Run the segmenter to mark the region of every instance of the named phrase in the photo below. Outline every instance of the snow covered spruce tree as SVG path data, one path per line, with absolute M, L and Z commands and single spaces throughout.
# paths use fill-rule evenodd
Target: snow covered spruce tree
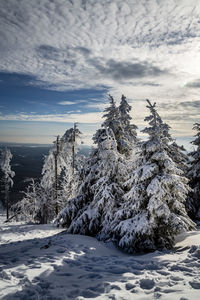
M 12 155 L 10 149 L 6 148 L 4 149 L 0 149 L 0 165 L 1 171 L 3 175 L 2 178 L 2 183 L 4 187 L 5 201 L 6 209 L 7 219 L 9 219 L 9 188 L 13 186 L 13 182 L 12 178 L 15 176 L 15 172 L 11 170 L 11 167 L 10 162 L 12 158 Z
M 130 123 L 131 119 L 130 112 L 132 108 L 131 107 L 128 103 L 125 96 L 123 95 L 122 94 L 121 101 L 119 107 L 119 122 L 120 120 L 122 130 L 120 132 L 119 139 L 118 137 L 119 152 L 125 154 L 129 156 L 134 146 L 137 142 L 138 141 L 137 136 L 137 126 L 133 124 Z
M 113 131 L 115 138 L 117 142 L 117 149 L 121 154 L 125 154 L 126 156 L 130 156 L 134 145 L 133 144 L 137 142 L 137 134 L 136 132 L 137 126 L 133 124 L 130 124 L 130 120 L 132 119 L 129 113 L 131 109 L 131 106 L 127 103 L 126 98 L 123 94 L 121 100 L 119 107 L 117 107 L 113 97 L 109 94 L 110 106 L 105 109 L 105 113 L 103 117 L 105 118 L 105 120 L 102 125 L 105 128 L 109 128 Z
M 117 210 L 120 204 L 123 193 L 123 189 L 122 184 L 126 177 L 127 170 L 123 162 L 122 157 L 117 150 L 117 144 L 112 129 L 108 128 L 98 129 L 93 138 L 95 144 L 97 144 L 97 148 L 92 151 L 85 167 L 83 170 L 83 184 L 81 185 L 78 197 L 72 199 L 68 202 L 67 206 L 59 215 L 57 220 L 59 224 L 69 227 L 67 232 L 96 236 L 101 239 L 106 239 L 107 229 L 113 217 L 113 213 Z
M 184 171 L 184 175 L 186 174 L 188 166 L 189 158 L 184 147 L 183 146 L 179 146 L 173 138 L 172 138 L 170 132 L 169 134 L 170 127 L 168 124 L 164 123 L 158 113 L 157 114 L 157 121 L 163 129 L 163 146 L 170 158 L 176 163 L 177 167 Z
M 179 233 L 183 231 L 189 230 L 194 228 L 194 224 L 187 215 L 184 205 L 189 188 L 187 183 L 187 179 L 183 176 L 183 172 L 178 168 L 176 164 L 168 154 L 166 150 L 168 143 L 168 139 L 166 135 L 167 124 L 163 123 L 155 108 L 155 103 L 152 105 L 148 99 L 147 106 L 150 111 L 150 116 L 146 117 L 145 121 L 149 122 L 149 126 L 142 131 L 149 135 L 149 139 L 141 143 L 141 150 L 139 160 L 139 166 L 133 173 L 132 178 L 127 182 L 130 186 L 130 191 L 123 197 L 124 201 L 120 208 L 116 213 L 110 229 L 117 244 L 128 252 L 149 251 L 157 249 L 172 248 L 174 241 L 174 237 Z
M 194 136 L 196 137 L 192 143 L 194 146 L 195 144 L 196 149 L 192 152 L 190 154 L 192 158 L 191 165 L 188 172 L 188 177 L 190 181 L 190 185 L 193 190 L 192 191 L 189 196 L 187 200 L 187 205 L 186 205 L 188 213 L 193 219 L 200 219 L 200 123 L 195 123 L 193 129 L 197 131 L 197 134 Z
M 129 167 L 128 161 L 132 152 L 132 147 L 131 142 L 136 141 L 136 126 L 131 127 L 130 122 L 131 117 L 129 115 L 130 107 L 123 95 L 119 110 L 115 103 L 113 97 L 109 95 L 110 105 L 105 111 L 104 116 L 105 120 L 102 125 L 103 128 L 97 131 L 93 138 L 94 142 L 98 147 L 93 149 L 83 169 L 82 176 L 83 183 L 80 187 L 78 196 L 69 201 L 66 208 L 59 215 L 57 219 L 58 224 L 69 227 L 68 231 L 72 233 L 77 233 L 91 235 L 105 240 L 110 234 L 109 229 L 114 213 L 119 208 L 124 191 L 123 183 L 129 178 L 130 174 L 128 173 Z

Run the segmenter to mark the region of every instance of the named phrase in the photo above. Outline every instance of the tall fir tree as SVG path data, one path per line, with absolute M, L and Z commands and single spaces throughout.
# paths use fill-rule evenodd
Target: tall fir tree
M 170 128 L 170 126 L 162 121 L 162 119 L 156 111 L 157 121 L 163 129 L 163 136 L 162 140 L 163 142 L 163 146 L 169 156 L 176 164 L 178 168 L 179 168 L 186 173 L 187 171 L 188 166 L 189 158 L 184 147 L 183 146 L 179 146 L 173 138 L 172 138 L 170 132 L 169 134 Z M 151 107 L 151 104 L 148 99 L 147 101 Z
M 117 142 L 117 150 L 118 150 L 120 154 L 125 154 L 127 158 L 128 157 L 132 154 L 132 150 L 134 146 L 134 143 L 138 142 L 137 141 L 137 134 L 136 132 L 137 126 L 133 124 L 130 124 L 130 120 L 132 119 L 129 113 L 131 109 L 131 107 L 127 102 L 125 96 L 122 95 L 121 101 L 119 107 L 117 107 L 114 98 L 110 95 L 109 94 L 110 106 L 105 109 L 105 113 L 103 116 L 105 119 L 102 125 L 105 128 L 109 128 L 113 131 L 115 138 Z
M 188 213 L 191 217 L 191 218 L 200 220 L 200 123 L 195 123 L 193 129 L 197 131 L 194 141 L 192 141 L 192 143 L 195 147 L 196 149 L 192 152 L 190 154 L 192 158 L 191 164 L 189 169 L 188 172 L 188 177 L 190 181 L 191 188 L 193 189 L 188 198 L 186 208 L 187 206 Z
M 149 139 L 141 143 L 141 150 L 139 160 L 139 165 L 133 173 L 132 178 L 127 182 L 130 186 L 130 191 L 123 197 L 124 201 L 120 209 L 116 212 L 114 220 L 111 225 L 111 230 L 113 237 L 117 244 L 128 252 L 147 251 L 151 251 L 156 249 L 171 248 L 174 242 L 174 237 L 179 233 L 194 228 L 194 224 L 187 215 L 184 205 L 189 188 L 187 183 L 187 179 L 183 176 L 183 172 L 178 168 L 176 164 L 168 154 L 166 147 L 169 142 L 169 138 L 166 133 L 167 128 L 167 124 L 163 123 L 155 108 L 156 104 L 152 105 L 148 99 L 147 106 L 150 111 L 150 116 L 146 117 L 145 121 L 149 122 L 149 126 L 142 131 L 149 135 Z
M 137 134 L 136 129 L 137 131 L 137 127 L 135 124 L 131 124 L 132 117 L 130 116 L 130 112 L 132 108 L 128 103 L 125 96 L 123 95 L 122 94 L 121 101 L 119 106 L 119 110 L 120 116 L 119 118 L 122 125 L 123 131 L 123 140 L 127 141 L 126 142 L 124 146 L 126 146 L 123 148 L 132 148 L 132 144 L 137 142 L 138 141 Z M 123 146 L 123 143 L 122 144 Z
M 61 224 L 69 227 L 68 232 L 96 236 L 101 239 L 106 239 L 109 225 L 113 217 L 113 213 L 117 210 L 120 204 L 123 193 L 122 183 L 125 178 L 127 170 L 124 166 L 121 156 L 117 150 L 117 144 L 112 129 L 105 128 L 103 129 L 99 129 L 94 136 L 94 143 L 97 144 L 97 148 L 93 150 L 83 171 L 84 175 L 83 183 L 80 189 L 78 197 L 75 198 L 69 201 L 67 206 L 59 215 L 57 221 Z
M 83 183 L 80 188 L 78 196 L 70 200 L 65 208 L 59 215 L 57 219 L 58 224 L 69 227 L 67 232 L 91 235 L 104 240 L 110 237 L 110 233 L 109 229 L 114 214 L 119 208 L 123 194 L 125 193 L 123 184 L 130 176 L 128 172 L 130 168 L 130 164 L 126 157 L 132 153 L 131 143 L 136 142 L 136 125 L 131 126 L 130 122 L 131 118 L 129 114 L 130 107 L 123 95 L 120 109 L 117 107 L 113 97 L 109 95 L 110 105 L 105 110 L 103 128 L 98 130 L 93 138 L 94 142 L 98 147 L 93 149 L 82 171 L 83 177 L 82 176 Z

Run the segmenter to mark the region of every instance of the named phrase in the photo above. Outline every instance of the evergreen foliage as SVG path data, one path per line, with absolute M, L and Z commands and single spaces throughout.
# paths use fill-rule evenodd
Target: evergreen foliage
M 136 132 L 137 126 L 133 124 L 130 124 L 130 120 L 132 119 L 129 113 L 131 109 L 131 106 L 127 103 L 126 98 L 123 94 L 121 100 L 119 107 L 117 107 L 113 97 L 109 94 L 110 106 L 105 109 L 105 113 L 103 116 L 105 119 L 102 125 L 104 128 L 108 128 L 112 129 L 113 132 L 117 143 L 117 150 L 118 150 L 120 154 L 125 154 L 129 158 L 131 154 L 134 147 L 134 143 L 138 142 L 137 141 L 137 134 Z
M 60 224 L 69 226 L 68 232 L 97 236 L 102 239 L 104 239 L 107 231 L 106 229 L 109 225 L 114 213 L 119 207 L 123 193 L 123 188 L 122 186 L 127 170 L 124 166 L 121 155 L 117 152 L 117 144 L 112 129 L 105 128 L 103 129 L 99 129 L 94 136 L 93 140 L 98 147 L 92 151 L 85 167 L 83 171 L 84 175 L 83 183 L 80 188 L 79 192 L 79 196 L 69 201 L 67 206 L 59 215 L 57 220 Z
M 193 129 L 197 131 L 197 132 L 195 136 L 196 137 L 192 143 L 195 147 L 196 149 L 192 152 L 190 154 L 192 158 L 191 165 L 188 172 L 188 177 L 190 181 L 190 184 L 193 190 L 190 194 L 188 198 L 187 205 L 187 209 L 190 216 L 194 219 L 200 219 L 200 123 L 195 123 Z
M 119 246 L 129 252 L 145 251 L 149 251 L 157 249 L 172 248 L 175 235 L 181 232 L 194 228 L 194 224 L 188 217 L 184 206 L 189 188 L 187 184 L 187 179 L 183 176 L 183 172 L 178 168 L 176 164 L 168 154 L 166 150 L 169 140 L 166 134 L 168 129 L 166 124 L 163 123 L 155 108 L 155 103 L 152 105 L 147 99 L 150 115 L 144 119 L 149 122 L 149 126 L 142 131 L 149 135 L 149 140 L 141 143 L 141 150 L 138 167 L 133 173 L 132 177 L 128 183 L 131 187 L 130 191 L 124 195 L 122 205 L 115 215 L 114 220 L 111 225 L 111 230 L 114 238 Z

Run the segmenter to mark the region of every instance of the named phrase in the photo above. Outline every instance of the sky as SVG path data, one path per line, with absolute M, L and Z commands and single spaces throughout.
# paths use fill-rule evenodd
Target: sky
M 93 0 L 0 0 L 0 142 L 35 143 L 50 143 L 55 139 L 55 135 L 62 134 L 76 122 L 83 134 L 83 140 L 85 144 L 91 144 L 91 137 L 101 125 L 103 112 L 108 103 L 108 94 L 112 94 L 118 104 L 123 93 L 132 107 L 131 115 L 133 123 L 139 127 L 138 135 L 142 136 L 140 132 L 146 125 L 144 119 L 148 113 L 145 98 L 157 103 L 158 114 L 171 126 L 171 135 L 188 148 L 195 133 L 192 129 L 194 122 L 200 122 L 200 0 L 195 0 Z

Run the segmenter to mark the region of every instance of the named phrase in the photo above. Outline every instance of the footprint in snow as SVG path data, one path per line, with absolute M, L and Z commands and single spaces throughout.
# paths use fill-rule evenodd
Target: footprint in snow
M 94 292 L 97 292 L 101 294 L 104 293 L 105 289 L 104 287 L 100 285 L 96 285 L 96 286 L 89 287 L 88 289 Z
M 164 271 L 160 270 L 157 270 L 156 272 L 161 275 L 166 276 L 172 274 L 170 272 L 166 271 L 162 270 Z
M 96 298 L 98 295 L 98 293 L 96 293 L 88 289 L 83 291 L 80 293 L 80 296 L 87 298 Z
M 136 287 L 136 285 L 129 283 L 128 282 L 125 286 L 126 290 L 130 290 Z
M 72 297 L 75 297 L 79 295 L 80 294 L 80 290 L 78 289 L 74 289 L 76 290 L 71 290 L 69 294 L 67 296 L 70 298 L 68 299 L 72 299 Z
M 102 277 L 101 275 L 94 273 L 90 273 L 88 274 L 79 276 L 78 279 L 84 279 L 82 278 L 87 279 L 92 279 L 90 280 L 96 279 L 94 280 L 99 279 L 103 278 Z
M 189 283 L 193 289 L 200 289 L 200 282 L 198 282 L 192 281 L 194 282 L 189 282 Z
M 37 263 L 39 264 L 35 264 L 29 265 L 30 270 L 31 269 L 40 269 L 41 268 L 41 264 Z
M 20 279 L 25 277 L 25 275 L 21 273 L 16 271 L 12 271 L 11 274 L 12 276 Z
M 64 248 L 60 248 L 55 251 L 58 253 L 62 253 L 60 254 L 64 253 L 66 249 L 63 247 Z
M 175 276 L 170 276 L 170 279 L 174 281 L 182 281 L 183 279 L 181 277 Z
M 140 287 L 143 289 L 147 289 L 148 290 L 152 289 L 155 285 L 155 283 L 153 279 L 141 279 L 140 282 Z
M 0 279 L 6 280 L 10 280 L 11 278 L 9 274 L 7 274 L 4 270 L 0 272 Z
M 121 288 L 119 286 L 115 285 L 111 285 L 110 288 L 112 290 L 121 290 Z
M 57 276 L 68 277 L 73 276 L 73 274 L 71 273 L 65 272 L 63 273 L 57 273 Z

